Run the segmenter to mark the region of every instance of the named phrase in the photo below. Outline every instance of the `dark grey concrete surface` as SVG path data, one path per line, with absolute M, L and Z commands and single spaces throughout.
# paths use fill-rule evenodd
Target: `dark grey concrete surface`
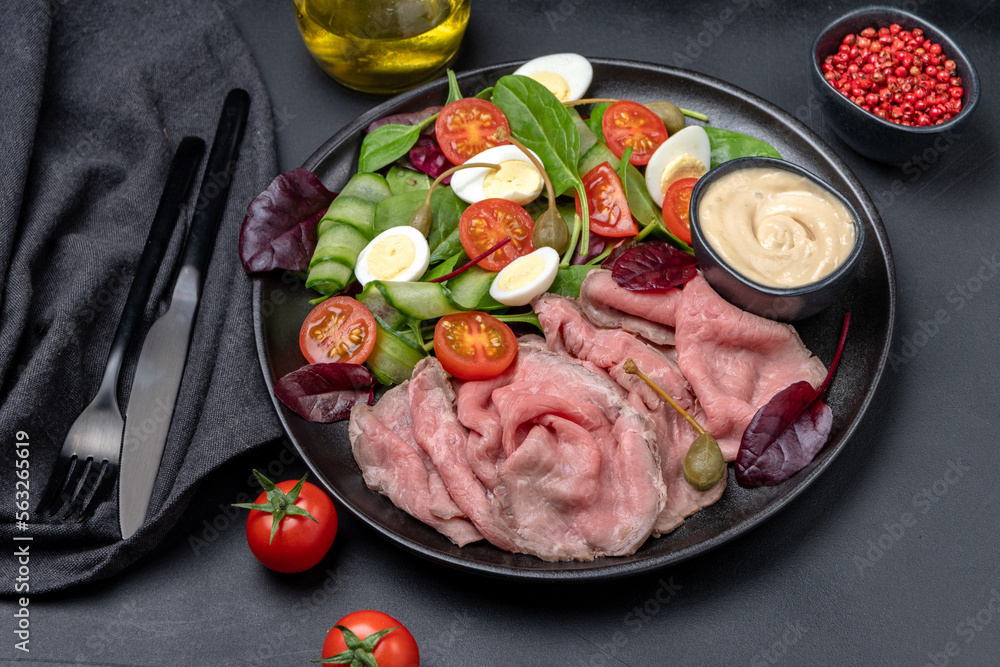
M 667 570 L 616 582 L 580 585 L 515 584 L 452 571 L 405 553 L 342 511 L 339 537 L 329 557 L 312 572 L 296 576 L 277 575 L 259 566 L 245 545 L 242 516 L 231 515 L 225 504 L 254 487 L 247 480 L 251 466 L 270 467 L 278 478 L 299 475 L 305 468 L 279 442 L 259 449 L 209 476 L 184 520 L 157 552 L 109 581 L 31 601 L 31 654 L 18 654 L 8 613 L 0 661 L 29 665 L 304 665 L 319 655 L 324 635 L 336 620 L 353 609 L 378 608 L 404 621 L 419 641 L 424 665 L 1000 665 L 1000 463 L 1000 400 L 996 382 L 1000 372 L 1000 254 L 998 104 L 1000 11 L 995 1 L 954 3 L 908 1 L 901 3 L 947 31 L 972 56 L 984 85 L 980 107 L 965 130 L 905 169 L 872 163 L 854 153 L 831 134 L 808 78 L 809 47 L 820 28 L 855 5 L 845 2 L 726 0 L 685 4 L 551 0 L 489 3 L 473 0 L 472 18 L 456 70 L 559 51 L 677 64 L 732 82 L 790 111 L 822 136 L 852 168 L 878 205 L 894 251 L 899 290 L 895 353 L 872 407 L 845 451 L 816 483 L 764 526 L 706 555 Z M 272 97 L 281 169 L 292 169 L 346 122 L 385 99 L 342 89 L 313 64 L 297 32 L 291 0 L 220 0 L 251 44 Z M 728 26 L 717 22 L 727 8 L 737 16 Z

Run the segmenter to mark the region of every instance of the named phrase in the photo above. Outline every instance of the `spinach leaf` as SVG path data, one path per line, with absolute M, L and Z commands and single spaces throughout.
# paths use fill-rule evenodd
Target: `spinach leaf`
M 463 250 L 446 259 L 439 264 L 429 269 L 421 278 L 421 282 L 429 282 L 435 279 L 453 272 L 460 262 L 464 264 L 468 259 Z
M 430 263 L 434 263 L 450 257 L 462 249 L 458 228 L 459 221 L 467 206 L 454 192 L 452 188 L 444 186 L 438 186 L 431 197 L 432 219 L 432 227 L 427 239 L 431 251 Z
M 722 163 L 736 158 L 756 156 L 778 158 L 782 158 L 775 148 L 760 139 L 732 131 L 705 125 L 704 129 L 709 137 L 711 148 L 711 167 L 715 167 Z
M 475 97 L 481 99 L 490 100 L 494 91 L 494 87 L 491 86 L 476 94 Z
M 598 103 L 592 107 L 591 114 L 587 121 L 588 125 L 594 134 L 596 134 L 602 143 L 606 143 L 602 127 L 603 117 L 610 103 Z
M 510 126 L 511 133 L 527 147 L 538 154 L 551 180 L 555 193 L 561 193 L 580 182 L 575 168 L 579 159 L 579 135 L 568 110 L 547 88 L 530 78 L 518 74 L 501 77 L 494 90 L 492 100 L 504 113 Z
M 437 118 L 437 113 L 414 125 L 405 125 L 391 124 L 383 125 L 365 136 L 361 147 L 358 168 L 358 172 L 373 172 L 393 162 L 407 153 L 416 142 L 422 129 Z
M 446 105 L 463 98 L 454 70 L 448 69 L 447 71 L 447 75 L 449 86 L 449 93 L 446 101 Z
M 520 323 L 529 324 L 535 327 L 540 331 L 543 331 L 537 316 L 534 312 L 529 310 L 529 311 L 523 313 L 501 314 L 494 314 L 494 317 L 498 320 L 507 323 Z
M 576 190 L 582 201 L 586 201 L 584 186 L 577 172 L 579 157 L 580 135 L 567 108 L 543 85 L 528 77 L 517 75 L 509 75 L 501 78 L 494 89 L 492 100 L 505 114 L 512 134 L 540 157 L 556 193 L 562 193 L 571 187 Z M 584 207 L 580 227 L 571 231 L 571 239 L 575 240 L 579 231 L 580 247 L 584 249 L 584 255 L 589 245 L 589 211 Z M 575 247 L 569 247 L 564 255 L 563 263 L 568 264 Z
M 628 166 L 630 166 L 630 158 L 633 151 L 633 147 L 629 146 L 624 150 L 617 172 L 617 173 L 622 184 L 623 190 L 627 192 L 628 178 Z
M 592 147 L 598 143 L 599 139 L 591 130 L 586 121 L 582 119 L 579 113 L 571 106 L 568 110 L 576 128 L 580 135 L 580 144 L 579 153 L 581 157 Z
M 580 294 L 580 287 L 586 275 L 595 267 L 587 265 L 572 265 L 561 267 L 558 270 L 555 279 L 547 291 L 559 295 L 574 298 L 578 298 Z

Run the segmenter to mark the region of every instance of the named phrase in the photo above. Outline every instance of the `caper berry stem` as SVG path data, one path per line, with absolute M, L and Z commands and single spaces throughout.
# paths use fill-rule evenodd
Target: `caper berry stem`
M 678 107 L 681 113 L 689 117 L 706 122 L 709 120 L 707 115 L 701 113 Z
M 508 141 L 526 155 L 542 176 L 545 184 L 548 201 L 548 210 L 537 220 L 533 235 L 533 245 L 536 247 L 549 246 L 561 254 L 565 249 L 568 253 L 567 245 L 570 239 L 570 235 L 567 225 L 556 207 L 556 194 L 550 178 L 540 160 L 505 128 L 499 126 L 492 137 L 499 141 Z
M 484 168 L 492 170 L 498 169 L 498 165 L 489 163 L 476 163 L 466 162 L 452 167 L 442 173 L 434 180 L 429 188 L 425 202 L 430 203 L 431 197 L 435 189 L 443 179 L 448 177 L 458 171 L 469 168 Z
M 705 429 L 673 398 L 665 392 L 662 388 L 639 369 L 633 360 L 630 358 L 624 362 L 623 367 L 626 373 L 636 375 L 654 390 L 689 422 L 699 435 L 703 435 L 707 433 Z
M 505 128 L 501 126 L 494 133 L 493 138 L 499 141 L 508 141 L 512 144 L 528 157 L 532 164 L 538 170 L 542 176 L 545 184 L 550 209 L 555 207 L 555 196 L 553 187 L 550 179 L 544 167 L 538 159 L 518 140 L 511 135 Z
M 573 101 L 563 101 L 564 106 L 571 107 L 581 105 L 603 103 L 613 103 L 618 101 L 617 99 L 607 98 L 587 98 Z
M 431 198 L 434 191 L 437 186 L 443 179 L 460 170 L 467 168 L 479 168 L 496 169 L 497 165 L 485 163 L 466 163 L 452 167 L 441 174 L 431 183 L 425 201 L 417 209 L 412 216 L 408 224 L 418 230 L 425 238 L 429 235 L 432 219 Z

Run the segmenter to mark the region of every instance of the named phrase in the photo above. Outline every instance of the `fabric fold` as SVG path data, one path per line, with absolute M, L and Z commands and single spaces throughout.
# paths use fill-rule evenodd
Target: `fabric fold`
M 270 101 L 248 48 L 228 16 L 214 3 L 179 0 L 137 4 L 118 0 L 99 0 L 87 3 L 30 3 L 6 16 L 0 29 L 0 112 L 5 120 L 0 129 L 0 262 L 0 432 L 9 439 L 22 430 L 30 443 L 32 520 L 26 531 L 17 531 L 13 505 L 0 508 L 0 535 L 7 540 L 15 533 L 33 536 L 31 593 L 39 593 L 111 576 L 153 549 L 180 517 L 193 488 L 208 472 L 245 450 L 281 436 L 281 430 L 258 366 L 251 313 L 252 283 L 242 271 L 237 254 L 239 228 L 247 205 L 277 173 Z M 248 125 L 198 311 L 184 375 L 146 525 L 127 542 L 119 538 L 116 501 L 104 502 L 84 524 L 48 525 L 35 514 L 68 428 L 97 391 L 115 329 L 176 147 L 185 134 L 201 136 L 210 146 L 225 94 L 235 86 L 249 91 L 252 101 Z M 200 175 L 170 242 L 143 319 L 142 334 L 164 309 L 201 179 Z M 126 362 L 118 391 L 125 408 L 138 345 Z M 3 464 L 13 471 L 14 447 L 3 447 Z M 14 576 L 4 576 L 0 592 L 11 593 Z

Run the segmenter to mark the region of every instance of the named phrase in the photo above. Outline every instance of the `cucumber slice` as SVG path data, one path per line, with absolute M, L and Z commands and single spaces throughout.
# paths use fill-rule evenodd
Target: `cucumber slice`
M 390 196 L 392 192 L 385 178 L 375 173 L 362 172 L 354 175 L 341 191 L 339 196 L 352 196 L 360 198 L 375 204 Z
M 324 295 L 330 295 L 341 290 L 350 282 L 352 275 L 352 269 L 339 262 L 331 260 L 318 264 L 310 269 L 306 283 L 306 287 L 313 289 Z
M 448 287 L 453 302 L 462 308 L 468 310 L 480 309 L 480 303 L 484 301 L 484 296 L 494 303 L 501 305 L 489 296 L 489 290 L 497 274 L 486 270 L 478 266 L 472 266 L 463 273 L 448 281 Z
M 314 266 L 328 260 L 335 260 L 349 267 L 354 266 L 360 253 L 368 243 L 368 239 L 352 226 L 338 223 L 327 229 L 319 238 L 310 263 L 310 267 Z
M 377 235 L 393 227 L 408 225 L 413 215 L 426 198 L 426 191 L 409 191 L 391 196 L 378 203 L 375 208 L 373 228 L 374 234 Z
M 370 239 L 373 235 L 373 221 L 375 216 L 376 204 L 359 197 L 341 194 L 333 201 L 320 222 L 318 232 L 321 236 L 329 229 L 335 225 L 346 224 L 353 227 Z
M 396 385 L 410 379 L 416 364 L 424 357 L 425 353 L 389 330 L 376 320 L 377 333 L 374 348 L 365 363 L 379 382 L 386 385 Z
M 378 287 L 376 280 L 367 284 L 365 288 L 357 298 L 374 316 L 390 328 L 395 330 L 406 326 L 407 317 L 388 304 Z
M 385 179 L 393 196 L 413 191 L 421 191 L 426 192 L 430 187 L 432 180 L 427 174 L 402 167 L 397 165 L 393 165 L 388 172 Z
M 460 311 L 449 299 L 443 286 L 435 283 L 378 281 L 371 281 L 381 293 L 387 304 L 407 317 L 419 320 L 433 319 Z

